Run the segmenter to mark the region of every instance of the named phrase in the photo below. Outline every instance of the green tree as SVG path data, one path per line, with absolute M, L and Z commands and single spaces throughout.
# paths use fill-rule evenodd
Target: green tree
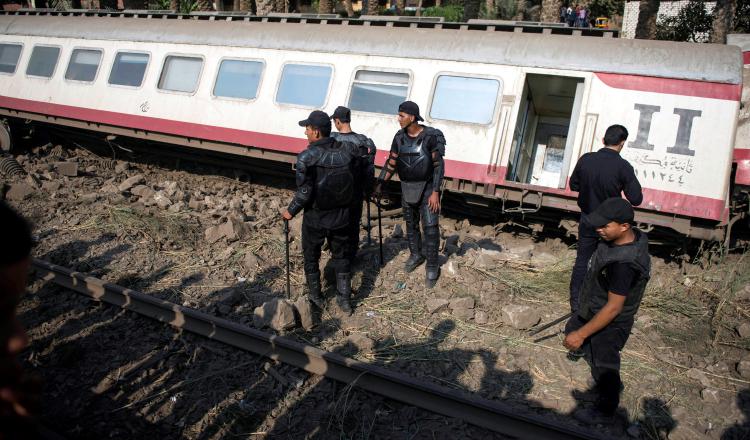
M 615 15 L 622 15 L 624 11 L 624 0 L 593 0 L 588 4 L 588 8 L 593 21 L 597 17 L 612 17 Z
M 740 33 L 750 33 L 750 0 L 737 0 L 737 3 L 735 12 L 734 27 L 733 32 Z
M 711 32 L 713 23 L 713 13 L 706 10 L 704 2 L 700 0 L 690 0 L 690 2 L 680 10 L 676 16 L 660 16 L 657 25 L 657 32 L 656 39 L 661 40 L 702 42 L 706 40 L 706 36 Z

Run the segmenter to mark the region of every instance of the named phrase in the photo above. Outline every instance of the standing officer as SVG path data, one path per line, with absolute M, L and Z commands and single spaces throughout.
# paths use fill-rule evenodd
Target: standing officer
M 571 311 L 575 312 L 578 304 L 578 298 L 589 259 L 596 248 L 598 234 L 587 218 L 604 200 L 613 197 L 620 197 L 623 192 L 628 201 L 635 206 L 639 205 L 643 199 L 641 187 L 632 166 L 619 155 L 628 136 L 628 130 L 621 125 L 612 125 L 606 131 L 603 139 L 604 147 L 595 152 L 585 153 L 578 161 L 570 179 L 570 189 L 579 192 L 577 203 L 581 211 L 578 234 L 577 253 L 570 284 L 570 301 Z
M 282 216 L 287 221 L 304 209 L 302 228 L 302 244 L 304 260 L 304 269 L 311 302 L 323 309 L 324 303 L 321 293 L 319 262 L 322 244 L 327 238 L 332 256 L 332 262 L 336 275 L 337 302 L 342 311 L 348 314 L 352 312 L 350 303 L 351 285 L 350 264 L 346 254 L 349 229 L 349 209 L 352 199 L 354 180 L 354 166 L 359 151 L 354 145 L 344 142 L 339 142 L 330 137 L 331 121 L 326 113 L 315 110 L 298 125 L 305 127 L 305 135 L 310 143 L 307 148 L 298 154 L 296 165 L 296 179 L 297 191 Z
M 332 133 L 332 137 L 338 141 L 351 143 L 358 147 L 359 151 L 355 169 L 353 194 L 349 220 L 350 232 L 347 256 L 352 264 L 358 251 L 360 224 L 362 213 L 363 200 L 368 200 L 372 192 L 372 184 L 374 177 L 374 161 L 376 148 L 372 140 L 364 135 L 353 132 L 351 128 L 351 113 L 349 108 L 342 106 L 338 106 L 331 117 L 338 133 Z
M 645 233 L 633 228 L 634 211 L 630 203 L 619 197 L 605 199 L 588 217 L 589 224 L 594 227 L 601 238 L 591 259 L 585 276 L 577 310 L 566 325 L 564 346 L 572 351 L 582 349 L 591 367 L 592 375 L 596 383 L 599 395 L 596 407 L 593 411 L 583 410 L 575 417 L 593 424 L 606 422 L 613 417 L 619 404 L 619 397 L 621 389 L 620 371 L 620 354 L 629 336 L 650 275 L 650 258 L 648 250 L 648 239 Z
M 403 215 L 406 222 L 410 255 L 405 264 L 405 272 L 411 272 L 426 260 L 426 286 L 430 288 L 435 287 L 439 274 L 438 246 L 440 237 L 438 228 L 440 205 L 440 190 L 444 174 L 445 137 L 440 130 L 419 124 L 423 120 L 417 104 L 411 101 L 405 101 L 398 107 L 398 121 L 401 128 L 394 137 L 388 159 L 381 171 L 375 191 L 380 194 L 384 183 L 397 171 L 401 182 Z M 424 257 L 422 253 L 422 241 L 419 227 L 420 215 L 425 238 L 424 245 Z

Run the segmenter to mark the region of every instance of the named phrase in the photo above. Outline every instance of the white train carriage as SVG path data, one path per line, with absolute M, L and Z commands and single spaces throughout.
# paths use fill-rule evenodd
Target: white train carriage
M 632 132 L 623 155 L 634 165 L 646 197 L 637 214 L 639 221 L 671 228 L 697 238 L 720 239 L 729 220 L 733 150 L 742 86 L 742 56 L 738 47 L 731 46 L 463 30 L 327 25 L 246 22 L 0 15 L 0 115 L 30 119 L 287 162 L 306 145 L 297 123 L 313 109 L 332 110 L 343 103 L 353 109 L 353 127 L 373 138 L 378 146 L 378 164 L 382 164 L 397 126 L 394 115 L 399 102 L 409 99 L 419 103 L 427 123 L 443 130 L 448 140 L 446 163 L 447 189 L 502 200 L 505 211 L 526 212 L 545 207 L 573 211 L 578 209 L 567 182 L 578 157 L 598 147 L 608 125 L 622 123 Z

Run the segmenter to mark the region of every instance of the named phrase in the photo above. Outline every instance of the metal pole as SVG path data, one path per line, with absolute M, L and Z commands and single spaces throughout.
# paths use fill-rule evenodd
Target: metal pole
M 564 315 L 546 324 L 531 330 L 528 335 L 532 336 L 535 335 L 561 322 L 568 319 L 572 316 L 572 312 Z
M 371 239 L 371 222 L 370 213 L 371 209 L 370 205 L 370 201 L 369 196 L 366 200 L 366 204 L 367 226 L 367 243 L 369 247 L 372 244 Z
M 287 298 L 291 298 L 290 285 L 290 259 L 289 228 L 289 221 L 284 218 L 284 224 L 283 228 L 285 237 L 286 264 L 286 292 Z
M 381 268 L 384 264 L 383 248 L 382 231 L 382 221 L 381 212 L 380 199 L 378 199 L 376 204 L 377 204 L 378 217 L 379 239 L 379 248 L 380 262 Z

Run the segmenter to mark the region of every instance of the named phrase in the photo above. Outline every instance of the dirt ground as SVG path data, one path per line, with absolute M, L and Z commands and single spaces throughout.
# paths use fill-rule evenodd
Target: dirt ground
M 729 439 L 750 437 L 750 257 L 710 245 L 688 254 L 664 244 L 652 243 L 653 276 L 623 356 L 622 421 L 610 426 L 590 426 L 572 416 L 577 409 L 591 405 L 588 367 L 583 360 L 571 360 L 561 344 L 560 325 L 532 338 L 524 328 L 567 313 L 567 292 L 575 240 L 544 231 L 508 230 L 462 218 L 441 218 L 442 275 L 435 290 L 424 289 L 424 269 L 405 275 L 406 243 L 400 217 L 383 221 L 385 267 L 378 267 L 377 228 L 373 231 L 374 245 L 363 244 L 354 272 L 355 313 L 345 317 L 331 300 L 318 325 L 309 331 L 299 326 L 282 331 L 286 336 L 465 392 L 512 404 L 518 411 L 539 414 L 613 438 Z M 482 430 L 312 376 L 291 367 L 267 364 L 256 356 L 240 352 L 35 281 L 19 310 L 32 339 L 24 357 L 26 368 L 43 377 L 41 420 L 68 438 L 130 438 L 153 432 L 162 438 L 488 438 Z M 163 162 L 135 155 L 127 162 L 102 158 L 87 150 L 45 145 L 15 158 L 28 175 L 3 174 L 9 202 L 34 223 L 35 256 L 146 293 L 251 326 L 255 308 L 270 300 L 285 298 L 284 239 L 278 212 L 291 199 L 290 179 L 266 177 L 173 160 Z M 292 221 L 292 301 L 304 294 L 298 221 Z M 329 272 L 326 294 L 334 296 Z

